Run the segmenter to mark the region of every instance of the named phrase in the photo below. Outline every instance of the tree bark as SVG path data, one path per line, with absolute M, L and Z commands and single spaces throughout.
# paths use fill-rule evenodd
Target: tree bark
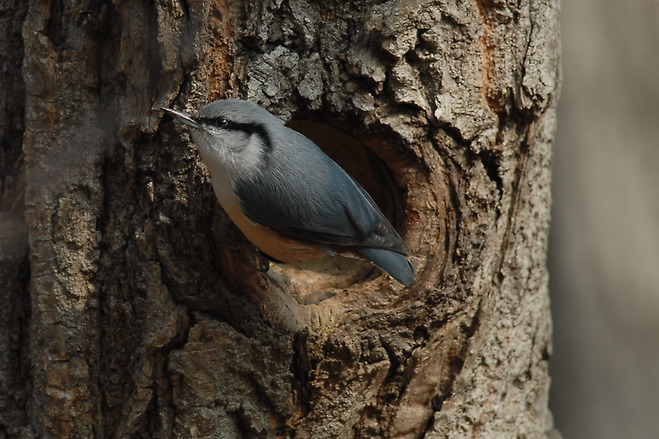
M 551 153 L 559 79 L 558 1 L 468 1 L 315 2 L 299 0 L 233 2 L 197 0 L 185 2 L 14 2 L 4 20 L 3 58 L 12 86 L 3 80 L 3 190 L 0 236 L 3 288 L 0 376 L 6 393 L 0 396 L 0 436 L 29 438 L 238 437 L 354 438 L 556 437 L 547 403 L 551 328 L 545 264 L 549 215 Z M 407 240 L 416 269 L 416 283 L 407 290 L 365 264 L 312 270 L 273 265 L 267 273 L 258 270 L 258 255 L 226 217 L 214 197 L 208 175 L 187 135 L 155 109 L 168 104 L 191 110 L 223 96 L 254 100 L 315 140 L 364 184 Z

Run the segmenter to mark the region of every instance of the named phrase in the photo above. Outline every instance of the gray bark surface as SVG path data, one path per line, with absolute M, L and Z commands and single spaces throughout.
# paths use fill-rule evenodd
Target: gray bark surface
M 1 245 L 3 296 L 0 378 L 9 392 L 0 399 L 0 436 L 29 438 L 248 437 L 342 438 L 541 437 L 556 435 L 547 405 L 551 335 L 546 264 L 551 156 L 559 82 L 558 1 L 487 2 L 403 1 L 309 2 L 290 0 L 254 2 L 27 2 L 8 25 L 6 45 L 23 49 L 23 53 L 3 51 L 17 86 L 4 99 L 17 126 L 2 125 L 4 184 Z M 152 109 L 167 104 L 191 110 L 221 96 L 252 99 L 314 137 L 370 190 L 405 238 L 418 274 L 409 290 L 363 265 L 350 266 L 337 275 L 274 265 L 268 274 L 257 270 L 258 256 L 230 222 L 214 198 L 207 173 L 183 131 Z

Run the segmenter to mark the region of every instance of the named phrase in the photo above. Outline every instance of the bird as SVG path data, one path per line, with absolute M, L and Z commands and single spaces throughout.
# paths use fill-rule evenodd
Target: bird
M 307 137 L 285 125 L 280 119 L 254 102 L 238 99 L 220 99 L 203 106 L 194 117 L 185 112 L 165 107 L 161 108 L 189 127 L 192 138 L 209 173 L 216 197 L 231 220 L 260 251 L 276 262 L 295 264 L 323 257 L 340 255 L 365 259 L 407 287 L 412 285 L 414 278 L 414 267 L 406 256 L 410 253 L 405 243 L 363 187 Z

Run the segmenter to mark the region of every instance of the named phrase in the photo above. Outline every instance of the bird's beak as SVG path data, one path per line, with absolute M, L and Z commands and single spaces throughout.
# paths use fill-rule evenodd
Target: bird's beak
M 172 109 L 165 107 L 160 107 L 161 109 L 174 115 L 180 121 L 194 128 L 199 128 L 199 123 L 193 119 L 191 115 L 185 112 L 180 111 Z

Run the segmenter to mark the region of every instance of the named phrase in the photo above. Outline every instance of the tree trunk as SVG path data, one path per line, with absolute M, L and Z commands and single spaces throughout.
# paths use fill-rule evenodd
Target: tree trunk
M 233 2 L 194 0 L 186 2 L 14 1 L 1 17 L 3 77 L 0 240 L 3 286 L 0 347 L 0 437 L 79 438 L 263 437 L 338 438 L 541 437 L 555 435 L 547 405 L 551 335 L 546 268 L 551 152 L 559 78 L 558 2 L 527 0 L 515 4 L 495 1 L 449 2 L 439 0 L 318 2 L 291 0 Z M 267 273 L 258 270 L 258 255 L 219 208 L 203 165 L 184 131 L 154 108 L 169 104 L 190 110 L 222 97 L 240 97 L 256 101 L 314 139 L 368 189 L 407 241 L 416 270 L 415 284 L 407 290 L 368 265 L 351 264 L 307 270 L 273 264 Z

